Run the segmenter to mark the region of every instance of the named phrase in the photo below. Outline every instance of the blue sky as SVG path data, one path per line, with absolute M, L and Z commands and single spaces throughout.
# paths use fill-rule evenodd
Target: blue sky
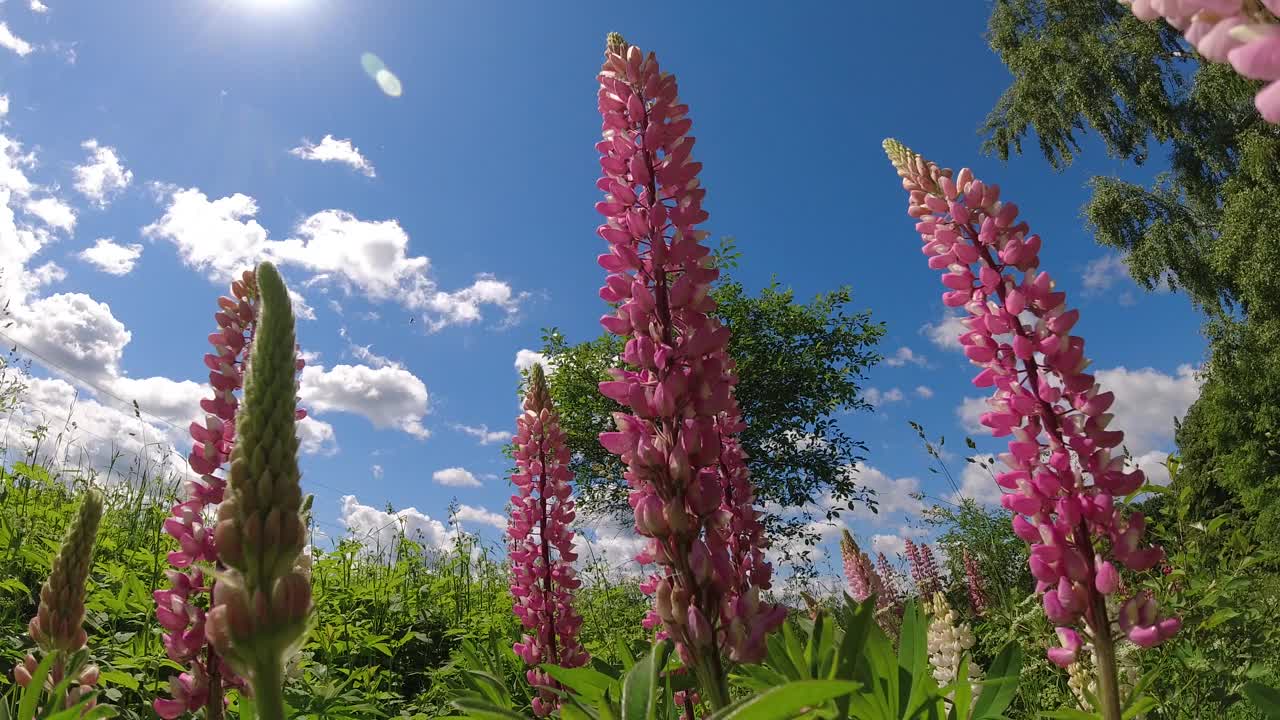
M 1000 183 L 1045 240 L 1043 262 L 1082 310 L 1081 331 L 1102 380 L 1118 391 L 1117 416 L 1146 467 L 1172 448 L 1172 420 L 1196 397 L 1193 372 L 1204 351 L 1196 317 L 1183 296 L 1143 292 L 1089 235 L 1079 216 L 1088 176 L 1125 172 L 1093 143 L 1073 169 L 1057 175 L 1034 153 L 1004 165 L 980 154 L 977 127 L 1007 83 L 1007 73 L 982 40 L 986 12 L 939 2 L 918 2 L 909 15 L 892 4 L 649 3 L 642 12 L 615 3 L 339 2 L 312 0 L 203 0 L 109 4 L 9 0 L 0 5 L 0 90 L 7 98 L 0 196 L 0 284 L 16 321 L 2 332 L 39 357 L 25 419 L 76 416 L 81 456 L 100 463 L 113 437 L 124 451 L 141 452 L 142 436 L 162 442 L 196 413 L 214 302 L 232 269 L 270 251 L 315 318 L 300 321 L 300 342 L 313 357 L 301 391 L 316 421 L 306 428 L 305 486 L 316 495 L 322 530 L 371 529 L 385 523 L 383 507 L 414 508 L 405 521 L 437 540 L 450 498 L 466 506 L 462 526 L 498 538 L 493 522 L 509 494 L 498 433 L 514 429 L 518 352 L 539 347 L 540 328 L 556 326 L 574 340 L 598 333 L 598 240 L 595 82 L 605 33 L 617 29 L 677 74 L 694 123 L 713 236 L 734 235 L 744 255 L 738 277 L 756 289 L 774 275 L 805 297 L 846 283 L 889 329 L 881 350 L 894 361 L 874 370 L 870 384 L 879 412 L 846 416 L 844 426 L 871 447 L 865 477 L 891 512 L 849 519 L 866 543 L 892 551 L 911 530 L 912 490 L 947 497 L 906 421 L 917 420 L 960 452 L 971 369 L 935 329 L 944 319 L 937 276 L 923 262 L 902 191 L 880 148 L 881 138 L 894 136 L 937 161 Z M 365 53 L 373 53 L 398 80 L 399 96 L 390 95 L 361 66 Z M 156 419 L 135 435 L 120 434 L 134 399 Z M 598 550 L 624 552 L 627 540 L 602 528 Z M 990 501 L 995 488 L 971 473 L 965 490 Z M 949 463 L 959 478 L 966 464 L 959 455 Z

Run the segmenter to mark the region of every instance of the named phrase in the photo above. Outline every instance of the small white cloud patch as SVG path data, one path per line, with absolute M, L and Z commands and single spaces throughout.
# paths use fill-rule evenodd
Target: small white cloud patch
M 334 162 L 346 165 L 368 177 L 375 177 L 375 171 L 373 165 L 359 152 L 350 139 L 337 139 L 327 133 L 318 144 L 304 139 L 301 145 L 290 150 L 290 154 L 302 159 L 317 161 L 325 163 Z
M 112 275 L 121 276 L 126 275 L 132 271 L 143 250 L 143 246 L 139 244 L 122 245 L 115 242 L 113 238 L 98 238 L 93 246 L 82 251 L 77 256 L 94 266 L 99 270 Z
M 433 480 L 438 484 L 453 487 L 481 487 L 481 483 L 472 472 L 460 467 L 453 467 L 435 471 L 432 476 Z
M 74 167 L 75 188 L 98 207 L 105 207 L 132 182 L 133 173 L 124 167 L 115 148 L 99 144 L 94 138 L 82 142 L 82 147 L 90 154 L 85 163 Z

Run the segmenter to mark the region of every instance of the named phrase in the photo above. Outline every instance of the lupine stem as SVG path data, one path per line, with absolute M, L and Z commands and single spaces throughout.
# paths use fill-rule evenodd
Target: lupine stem
M 1097 697 L 1104 720 L 1121 720 L 1122 715 L 1118 673 L 1114 644 L 1104 597 L 1100 593 L 1092 592 L 1092 603 L 1090 615 L 1093 619 L 1093 641 L 1096 663 L 1095 668 L 1098 692 Z
M 285 720 L 283 693 L 283 667 L 278 656 L 263 659 L 254 666 L 252 681 L 254 692 L 254 700 L 257 717 L 261 720 Z

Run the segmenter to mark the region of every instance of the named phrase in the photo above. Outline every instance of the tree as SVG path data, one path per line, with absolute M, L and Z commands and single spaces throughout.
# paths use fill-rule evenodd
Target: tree
M 1274 350 L 1280 338 L 1280 192 L 1280 129 L 1263 121 L 1252 103 L 1260 83 L 1240 78 L 1230 67 L 1205 62 L 1167 24 L 1139 22 L 1126 6 L 1112 0 L 996 0 L 990 17 L 988 39 L 1014 77 L 984 124 L 985 148 L 1005 159 L 1033 132 L 1047 161 L 1058 170 L 1070 166 L 1086 132 L 1096 133 L 1112 155 L 1141 166 L 1156 143 L 1167 150 L 1167 168 L 1149 187 L 1109 177 L 1095 177 L 1084 213 L 1100 244 L 1120 251 L 1134 280 L 1145 287 L 1181 290 L 1205 316 L 1204 331 L 1210 342 L 1201 395 L 1176 432 L 1184 463 L 1178 480 L 1210 515 L 1226 506 L 1244 509 L 1239 522 L 1252 525 L 1257 539 L 1280 543 L 1280 505 L 1271 500 L 1280 488 L 1280 354 Z
M 855 467 L 867 448 L 840 429 L 836 415 L 870 408 L 861 393 L 866 371 L 881 359 L 874 349 L 884 332 L 882 324 L 873 322 L 869 311 L 849 312 L 852 295 L 847 286 L 819 295 L 807 303 L 796 302 L 793 291 L 773 281 L 755 297 L 725 271 L 736 266 L 737 254 L 727 242 L 715 256 L 723 272 L 711 292 L 718 306 L 714 315 L 733 332 L 729 348 L 740 378 L 735 390 L 748 428 L 740 435 L 760 503 L 765 507 L 767 527 L 783 556 L 803 568 L 818 535 L 809 525 L 816 520 L 831 520 L 860 503 L 874 508 L 874 497 L 857 483 Z M 543 350 L 554 370 L 548 382 L 574 457 L 580 508 L 591 514 L 630 518 L 623 464 L 599 444 L 598 434 L 615 429 L 611 414 L 623 408 L 598 392 L 597 383 L 610 379 L 607 370 L 620 364 L 621 340 L 607 333 L 588 341 L 571 343 L 554 328 L 545 331 Z

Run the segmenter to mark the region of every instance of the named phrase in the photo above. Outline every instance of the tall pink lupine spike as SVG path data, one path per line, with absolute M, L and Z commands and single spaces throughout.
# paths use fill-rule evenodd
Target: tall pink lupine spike
M 770 587 L 771 568 L 762 555 L 766 544 L 743 454 L 735 437 L 743 425 L 733 391 L 738 376 L 726 350 L 730 331 L 709 315 L 715 306 L 707 293 L 718 272 L 710 263 L 705 232 L 695 228 L 708 217 L 701 204 L 705 195 L 697 177 L 701 164 L 693 161 L 688 107 L 679 101 L 675 76 L 661 71 L 656 58 L 612 34 L 600 74 L 599 107 L 603 117 L 603 139 L 597 145 L 604 174 L 596 184 L 607 195 L 596 207 L 607 220 L 597 231 L 610 247 L 598 262 L 609 273 L 600 297 L 618 307 L 600 321 L 609 332 L 627 339 L 622 368 L 611 370 L 614 380 L 600 384 L 601 392 L 631 409 L 615 416 L 618 431 L 601 434 L 602 444 L 625 461 L 637 531 L 651 540 L 637 561 L 658 564 L 658 571 L 642 585 L 656 600 L 647 624 L 675 639 L 680 656 L 699 673 L 707 699 L 717 709 L 728 702 L 724 660 L 751 662 L 764 656 L 766 635 L 782 623 L 786 608 L 761 600 L 760 592 Z
M 1120 717 L 1111 620 L 1104 599 L 1121 588 L 1114 560 L 1137 572 L 1150 569 L 1165 557 L 1159 548 L 1141 545 L 1145 523 L 1141 512 L 1129 513 L 1116 501 L 1143 486 L 1142 470 L 1127 471 L 1124 457 L 1112 453 L 1123 442 L 1123 433 L 1109 428 L 1114 394 L 1102 390 L 1087 370 L 1083 339 L 1070 334 L 1079 317 L 1078 310 L 1067 310 L 1066 296 L 1039 267 L 1040 236 L 1029 234 L 1028 224 L 1017 220 L 1017 205 L 1001 201 L 999 186 L 985 184 L 966 168 L 956 173 L 933 164 L 894 140 L 886 140 L 884 146 L 910 196 L 908 214 L 916 219 L 930 267 L 945 271 L 943 301 L 948 306 L 966 308 L 966 332 L 959 338 L 969 359 L 982 368 L 973 381 L 977 387 L 995 387 L 990 410 L 980 419 L 997 437 L 1012 436 L 1002 460 L 1009 470 L 995 476 L 1005 493 L 1001 504 L 1013 512 L 1013 531 L 1031 545 L 1030 565 L 1049 620 L 1066 628 L 1083 622 L 1093 640 L 1099 663 L 1099 685 L 1106 718 Z M 1154 599 L 1144 596 L 1125 603 L 1119 628 L 1136 644 L 1148 647 L 1172 636 L 1181 626 L 1177 618 L 1158 619 Z M 1072 653 L 1054 652 L 1050 658 L 1060 664 Z
M 908 538 L 905 541 L 906 554 L 912 578 L 919 596 L 924 599 L 930 599 L 937 592 L 941 592 L 941 584 L 939 576 L 939 570 L 931 549 L 927 544 L 918 545 Z
M 842 530 L 842 536 L 840 545 L 844 572 L 850 597 L 857 602 L 862 602 L 874 593 L 883 595 L 883 587 L 878 588 L 879 579 L 867 556 L 861 552 L 851 534 L 847 530 Z
M 966 547 L 963 551 L 962 560 L 966 578 L 966 582 L 972 610 L 976 616 L 984 614 L 988 606 L 988 602 L 985 589 L 985 583 L 977 563 Z
M 1144 21 L 1161 18 L 1180 31 L 1204 58 L 1214 62 L 1230 63 L 1241 76 L 1269 83 L 1256 95 L 1255 104 L 1262 116 L 1270 123 L 1280 123 L 1280 19 L 1280 0 L 1243 1 L 1238 0 L 1119 0 L 1130 6 L 1135 15 Z
M 514 644 L 514 651 L 531 668 L 526 673 L 529 683 L 540 691 L 532 702 L 535 715 L 546 716 L 559 706 L 558 686 L 538 665 L 546 662 L 568 668 L 584 666 L 590 658 L 577 639 L 582 619 L 573 606 L 573 591 L 581 585 L 572 564 L 577 556 L 573 549 L 574 534 L 570 527 L 575 515 L 571 489 L 570 452 L 553 405 L 541 364 L 535 364 L 530 371 L 523 415 L 518 418 L 515 455 L 518 471 L 510 477 L 518 492 L 511 497 L 512 507 L 508 530 L 512 577 L 510 588 L 514 598 L 513 609 L 525 628 L 535 633 Z
M 165 571 L 171 587 L 153 592 L 158 623 L 164 631 L 162 638 L 169 658 L 188 667 L 188 671 L 170 679 L 170 698 L 156 698 L 152 705 L 159 716 L 169 720 L 205 707 L 207 720 L 222 718 L 225 689 L 234 688 L 247 692 L 247 685 L 206 640 L 206 609 L 212 594 L 215 571 L 220 567 L 212 524 L 206 526 L 209 507 L 223 502 L 227 480 L 218 474 L 226 465 L 235 443 L 235 422 L 243 381 L 244 363 L 252 343 L 257 312 L 257 287 L 254 272 L 246 271 L 230 285 L 230 295 L 217 298 L 216 330 L 207 337 L 215 351 L 204 355 L 204 365 L 208 368 L 212 396 L 199 403 L 206 414 L 204 422 L 193 422 L 188 428 L 194 444 L 188 458 L 191 469 L 201 476 L 185 483 L 186 500 L 174 506 L 163 527 L 178 543 L 180 548 L 167 556 L 172 569 Z M 304 364 L 300 355 L 295 365 L 300 372 Z M 298 409 L 300 420 L 306 412 Z

